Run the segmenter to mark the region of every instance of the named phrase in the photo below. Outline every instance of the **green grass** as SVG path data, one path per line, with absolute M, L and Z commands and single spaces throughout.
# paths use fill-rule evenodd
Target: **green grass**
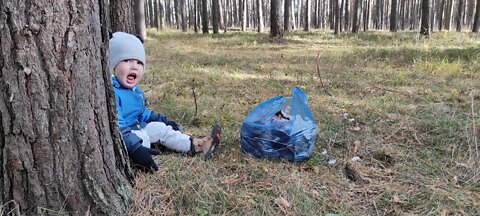
M 430 39 L 420 38 L 416 32 L 391 33 L 380 31 L 363 33 L 334 35 L 330 32 L 320 31 L 287 33 L 283 39 L 271 40 L 268 35 L 251 32 L 234 32 L 225 34 L 211 35 L 149 30 L 147 42 L 147 72 L 141 85 L 152 109 L 162 113 L 184 125 L 187 132 L 196 135 L 207 135 L 213 123 L 221 123 L 224 129 L 223 142 L 212 161 L 167 152 L 155 158 L 161 170 L 154 174 L 138 174 L 131 215 L 150 214 L 189 215 L 277 215 L 281 214 L 302 215 L 359 215 L 450 214 L 478 215 L 480 207 L 478 140 L 480 124 L 479 114 L 480 64 L 480 35 L 470 33 L 434 32 Z M 310 159 L 300 164 L 270 160 L 249 158 L 240 151 L 239 132 L 244 117 L 261 101 L 279 95 L 290 95 L 294 85 L 300 86 L 308 95 L 310 106 L 317 120 L 319 130 L 314 153 Z M 363 184 L 348 180 L 342 172 L 347 161 L 362 176 Z M 321 88 L 316 66 L 317 54 L 324 84 L 331 97 Z M 280 197 L 286 199 L 291 207 L 279 206 L 274 200 Z M 328 165 L 324 150 L 338 161 L 335 165 Z M 192 89 L 193 85 L 197 96 L 198 108 L 196 117 Z M 353 156 L 362 156 L 360 162 L 349 162 Z

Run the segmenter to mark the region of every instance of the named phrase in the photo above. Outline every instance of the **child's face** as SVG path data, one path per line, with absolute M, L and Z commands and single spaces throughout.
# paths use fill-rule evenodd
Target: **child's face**
M 114 72 L 117 79 L 120 83 L 123 86 L 127 88 L 132 88 L 137 84 L 139 83 L 144 74 L 144 65 L 139 61 L 135 59 L 127 59 L 129 60 L 124 60 L 119 62 L 115 67 Z

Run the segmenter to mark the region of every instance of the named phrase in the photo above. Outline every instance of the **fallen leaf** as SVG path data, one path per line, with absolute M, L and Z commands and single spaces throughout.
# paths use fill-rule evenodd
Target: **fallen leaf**
M 289 202 L 287 200 L 280 196 L 281 197 L 276 198 L 274 201 L 278 206 L 288 208 L 291 206 Z
M 357 131 L 357 132 L 361 130 L 361 128 L 357 126 L 352 128 L 353 131 Z
M 458 181 L 458 177 L 456 176 L 454 176 L 450 181 L 450 182 L 452 185 L 456 185 Z
M 401 202 L 400 198 L 396 195 L 393 195 L 393 201 L 396 203 L 401 203 Z

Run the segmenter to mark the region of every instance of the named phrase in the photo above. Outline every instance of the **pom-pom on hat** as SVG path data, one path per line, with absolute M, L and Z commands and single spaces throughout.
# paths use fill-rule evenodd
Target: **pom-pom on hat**
M 134 59 L 138 60 L 142 62 L 144 66 L 146 65 L 145 52 L 142 39 L 136 36 L 123 32 L 116 32 L 111 35 L 109 42 L 109 54 L 110 71 L 113 72 L 116 65 L 121 61 L 128 59 Z

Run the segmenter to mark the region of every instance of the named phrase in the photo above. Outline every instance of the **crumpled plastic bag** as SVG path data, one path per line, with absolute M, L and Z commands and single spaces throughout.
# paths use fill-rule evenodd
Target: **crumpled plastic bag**
M 317 126 L 316 121 L 308 105 L 307 96 L 299 87 L 295 87 L 291 97 L 278 96 L 262 102 L 249 113 L 243 122 L 241 129 L 241 147 L 243 152 L 251 156 L 258 158 L 264 157 L 278 159 L 284 159 L 294 162 L 300 162 L 308 158 L 313 151 L 315 142 Z

